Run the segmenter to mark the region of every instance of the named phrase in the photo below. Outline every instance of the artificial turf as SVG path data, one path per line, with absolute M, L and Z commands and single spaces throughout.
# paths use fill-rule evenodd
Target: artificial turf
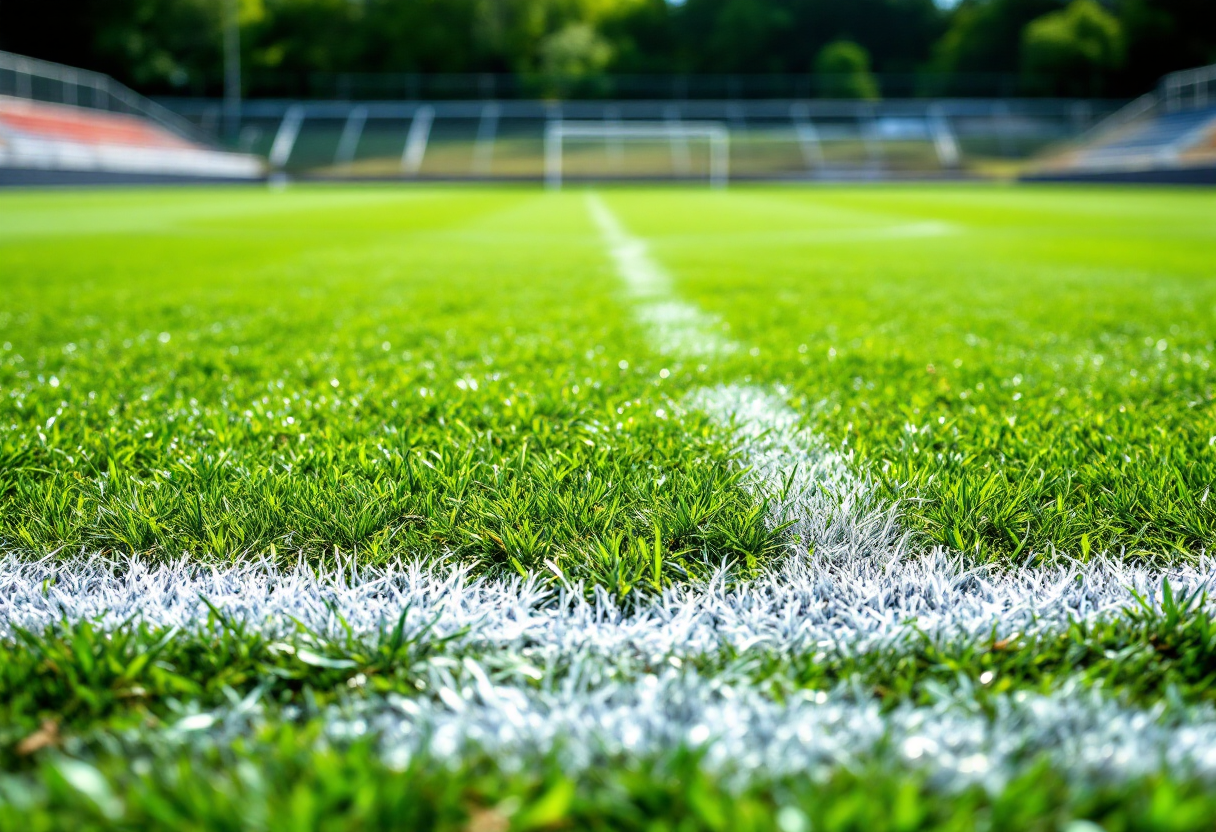
M 1212 381 L 1216 197 L 1206 191 L 920 186 L 847 188 L 605 189 L 590 201 L 581 190 L 329 188 L 11 192 L 0 199 L 0 558 L 76 569 L 80 563 L 249 564 L 339 570 L 407 563 L 579 593 L 603 620 L 647 621 L 643 598 L 667 604 L 711 580 L 748 582 L 814 547 L 774 510 L 792 480 L 760 480 L 747 467 L 757 435 L 706 409 L 707 390 L 750 390 L 789 405 L 812 452 L 829 454 L 908 532 L 911 553 L 944 547 L 961 567 L 1030 568 L 1103 560 L 1210 571 L 1216 444 Z M 998 788 L 943 787 L 932 774 L 866 759 L 869 769 L 735 782 L 686 756 L 611 757 L 602 773 L 563 773 L 554 756 L 527 762 L 481 757 L 386 766 L 368 740 L 343 745 L 326 732 L 327 712 L 372 697 L 477 699 L 483 680 L 549 692 L 595 680 L 641 685 L 661 668 L 756 689 L 776 703 L 815 690 L 894 710 L 963 697 L 978 713 L 999 713 L 1009 698 L 1083 689 L 1158 713 L 1206 714 L 1216 673 L 1216 626 L 1201 587 L 1180 597 L 1164 583 L 1111 614 L 988 637 L 908 628 L 900 638 L 813 645 L 780 639 L 585 659 L 524 641 L 503 643 L 394 614 L 369 636 L 336 616 L 327 633 L 227 618 L 220 608 L 195 628 L 71 618 L 29 631 L 0 599 L 0 822 L 31 828 L 209 825 L 320 828 L 337 811 L 355 828 L 397 817 L 405 828 L 972 828 L 1062 828 L 1079 816 L 1116 828 L 1205 828 L 1211 781 L 1187 773 L 1047 787 L 1060 760 L 1032 759 Z M 236 741 L 202 748 L 160 736 L 204 709 L 237 713 L 256 700 L 261 722 Z M 664 288 L 657 301 L 619 272 L 634 264 Z M 857 802 L 866 781 L 882 799 Z

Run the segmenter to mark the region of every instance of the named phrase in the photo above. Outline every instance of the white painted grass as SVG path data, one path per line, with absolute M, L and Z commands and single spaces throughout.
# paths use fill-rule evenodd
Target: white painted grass
M 757 491 L 786 496 L 773 510 L 774 521 L 793 521 L 792 533 L 802 542 L 801 552 L 810 548 L 835 558 L 907 558 L 908 540 L 898 525 L 895 507 L 878 505 L 870 498 L 868 486 L 851 471 L 851 458 L 829 450 L 821 438 L 800 428 L 801 417 L 777 394 L 734 385 L 698 391 L 685 400 L 686 409 L 701 410 L 725 427 L 735 430 L 742 453 L 755 474 L 750 481 Z M 658 352 L 692 358 L 737 351 L 739 346 L 720 337 L 720 323 L 695 306 L 674 297 L 670 277 L 650 256 L 645 241 L 630 234 L 600 197 L 589 193 L 586 207 L 601 232 L 620 278 L 636 301 L 635 314 L 647 327 Z
M 863 689 L 797 693 L 778 701 L 748 677 L 754 659 L 767 655 L 840 655 L 905 645 L 914 637 L 910 625 L 939 637 L 972 640 L 1051 631 L 1077 618 L 1117 617 L 1134 602 L 1129 587 L 1154 596 L 1161 574 L 1108 561 L 1002 573 L 970 569 L 941 552 L 895 561 L 814 554 L 797 557 L 771 577 L 728 589 L 720 578 L 708 586 L 668 590 L 663 597 L 626 609 L 601 593 L 592 599 L 522 580 L 470 580 L 462 571 L 411 565 L 330 573 L 246 563 L 217 569 L 183 562 L 172 566 L 94 561 L 31 564 L 11 556 L 0 560 L 0 622 L 37 630 L 59 621 L 95 618 L 104 629 L 130 621 L 208 631 L 212 605 L 228 619 L 273 637 L 291 636 L 299 621 L 322 642 L 377 641 L 408 608 L 407 633 L 423 644 L 458 633 L 424 669 L 428 691 L 415 697 L 358 698 L 324 712 L 327 733 L 337 743 L 368 736 L 394 766 L 420 755 L 454 762 L 484 753 L 507 767 L 521 767 L 554 753 L 572 773 L 620 759 L 659 758 L 687 745 L 703 750 L 706 767 L 739 786 L 782 776 L 820 776 L 835 767 L 873 761 L 924 769 L 942 789 L 975 784 L 997 791 L 1034 757 L 1046 757 L 1070 782 L 1122 782 L 1153 771 L 1216 780 L 1216 715 L 1210 707 L 1129 708 L 1099 691 L 1065 690 L 1044 696 L 1015 693 L 979 701 L 967 685 L 941 690 L 933 707 L 900 706 L 885 714 Z M 207 714 L 187 711 L 169 737 L 137 735 L 133 742 L 227 743 L 265 717 L 259 707 L 243 706 Z M 1191 592 L 1211 578 L 1212 563 L 1169 570 L 1175 588 Z M 719 657 L 728 646 L 737 656 L 712 678 L 689 670 L 691 659 Z
M 766 391 L 751 386 L 723 385 L 694 391 L 683 403 L 686 409 L 700 411 L 734 434 L 742 462 L 752 470 L 745 482 L 760 497 L 769 497 L 773 522 L 792 522 L 791 532 L 795 545 L 789 567 L 798 568 L 801 554 L 811 551 L 834 561 L 902 561 L 911 559 L 909 536 L 899 524 L 897 506 L 881 504 L 872 497 L 869 483 L 854 471 L 852 453 L 830 448 L 823 438 L 802 426 L 803 418 L 786 403 L 782 390 Z M 945 557 L 944 549 L 932 554 Z
M 983 698 L 966 689 L 943 692 L 931 706 L 901 705 L 884 713 L 878 703 L 844 688 L 831 692 L 802 692 L 777 704 L 754 686 L 667 667 L 637 678 L 604 680 L 587 671 L 541 687 L 510 681 L 466 656 L 421 696 L 355 697 L 321 712 L 329 741 L 339 744 L 366 738 L 376 744 L 389 765 L 403 768 L 416 758 L 454 764 L 486 755 L 508 770 L 524 770 L 552 754 L 568 775 L 613 765 L 614 761 L 660 760 L 683 749 L 699 749 L 705 768 L 736 788 L 784 777 L 823 777 L 845 766 L 860 769 L 873 763 L 924 770 L 936 787 L 949 790 L 977 784 L 996 793 L 1033 763 L 1046 759 L 1069 784 L 1117 783 L 1165 771 L 1179 778 L 1216 781 L 1216 714 L 1210 706 L 1140 709 L 1125 707 L 1099 691 L 1071 688 L 1046 696 L 1024 692 Z M 269 714 L 254 698 L 210 712 L 183 711 L 168 732 L 135 731 L 126 738 L 130 757 L 148 742 L 211 746 L 250 736 Z
M 446 689 L 444 697 L 367 700 L 328 722 L 331 736 L 346 739 L 370 733 L 377 737 L 388 760 L 400 766 L 419 753 L 456 761 L 481 751 L 522 768 L 531 759 L 556 752 L 565 770 L 573 772 L 598 767 L 614 759 L 658 758 L 684 746 L 703 750 L 705 767 L 741 785 L 783 776 L 822 776 L 841 767 L 883 762 L 925 769 L 938 786 L 949 789 L 978 783 L 996 792 L 1034 760 L 1046 758 L 1071 782 L 1121 781 L 1166 770 L 1182 777 L 1216 778 L 1216 713 L 1208 707 L 1172 711 L 1128 709 L 1095 691 L 1072 690 L 1049 696 L 1018 694 L 990 698 L 983 704 L 966 692 L 947 695 L 930 707 L 901 706 L 884 714 L 874 700 L 859 700 L 846 691 L 804 694 L 777 705 L 749 684 L 736 685 L 670 669 L 627 682 L 593 686 L 571 685 L 546 691 L 493 683 L 486 676 Z
M 987 638 L 1057 630 L 1073 620 L 1117 616 L 1134 603 L 1131 590 L 1158 597 L 1163 576 L 1177 592 L 1205 587 L 1214 573 L 1211 560 L 1157 572 L 1111 560 L 1004 572 L 965 566 L 958 557 L 938 553 L 889 562 L 874 558 L 840 559 L 821 554 L 799 557 L 766 579 L 730 585 L 721 576 L 706 586 L 670 588 L 659 598 L 623 606 L 601 592 L 588 599 L 583 593 L 545 586 L 536 579 L 470 579 L 462 569 L 408 564 L 327 572 L 301 566 L 286 571 L 258 562 L 215 567 L 185 562 L 152 566 L 138 560 L 108 564 L 100 558 L 32 563 L 12 555 L 0 559 L 0 634 L 10 635 L 14 626 L 39 631 L 60 621 L 95 620 L 104 630 L 129 621 L 197 631 L 206 627 L 212 605 L 233 622 L 274 637 L 291 634 L 298 623 L 322 639 L 343 642 L 348 632 L 358 639 L 375 640 L 408 608 L 409 632 L 418 633 L 429 623 L 428 640 L 468 631 L 445 647 L 453 652 L 501 652 L 569 666 L 582 660 L 643 665 L 716 654 L 724 649 L 798 654 L 826 650 L 848 655 L 897 644 L 915 628 L 943 638 Z
M 298 622 L 323 638 L 341 639 L 348 628 L 358 637 L 372 638 L 408 608 L 412 627 L 433 621 L 432 637 L 443 638 L 465 629 L 459 649 L 509 651 L 571 664 L 587 657 L 643 663 L 753 649 L 793 654 L 830 649 L 849 654 L 888 646 L 908 636 L 909 626 L 945 638 L 1005 637 L 1063 628 L 1071 621 L 1118 615 L 1135 602 L 1132 592 L 1153 598 L 1167 579 L 1176 592 L 1192 593 L 1214 582 L 1216 562 L 1207 557 L 1161 570 L 1132 565 L 1114 557 L 1009 569 L 970 564 L 965 556 L 942 548 L 914 551 L 893 507 L 874 504 L 864 480 L 851 470 L 851 456 L 831 448 L 806 428 L 779 393 L 747 387 L 721 386 L 697 391 L 683 404 L 705 413 L 736 435 L 743 464 L 752 469 L 746 481 L 759 495 L 771 495 L 773 522 L 792 521 L 789 557 L 755 582 L 734 582 L 724 570 L 706 585 L 673 587 L 649 601 L 622 606 L 601 591 L 588 599 L 580 587 L 555 586 L 540 579 L 471 579 L 464 568 L 408 562 L 385 567 L 355 566 L 340 572 L 305 566 L 283 569 L 262 561 L 214 567 L 184 559 L 171 563 L 58 556 L 35 562 L 15 553 L 0 557 L 0 634 L 16 626 L 38 631 L 60 620 L 94 619 L 108 628 L 132 618 L 158 627 L 200 628 L 214 605 L 230 618 L 274 636 L 289 633 Z
M 774 475 L 799 470 L 777 517 L 792 517 L 803 540 L 784 565 L 758 581 L 729 586 L 723 574 L 706 586 L 671 588 L 661 597 L 626 608 L 600 592 L 591 598 L 532 580 L 472 580 L 461 570 L 412 564 L 331 572 L 248 563 L 214 568 L 186 561 L 168 565 L 81 559 L 32 563 L 13 554 L 0 559 L 0 631 L 90 618 L 111 629 L 128 620 L 195 630 L 211 627 L 212 605 L 229 619 L 274 637 L 289 636 L 299 623 L 323 641 L 378 640 L 408 608 L 407 631 L 423 643 L 465 631 L 440 648 L 440 661 L 428 664 L 428 692 L 413 698 L 357 698 L 325 712 L 328 735 L 338 743 L 367 735 L 396 766 L 420 755 L 456 762 L 486 752 L 502 765 L 523 767 L 542 755 L 557 754 L 570 770 L 673 753 L 684 745 L 702 749 L 706 766 L 739 786 L 781 776 L 818 776 L 835 767 L 872 761 L 923 768 L 944 789 L 975 783 L 997 791 L 1034 757 L 1046 757 L 1072 782 L 1121 782 L 1153 771 L 1216 780 L 1216 716 L 1210 708 L 1130 708 L 1094 691 L 1066 690 L 1047 696 L 1012 694 L 978 703 L 966 686 L 942 691 L 934 707 L 901 706 L 886 714 L 862 691 L 816 692 L 776 700 L 747 677 L 750 658 L 766 655 L 844 655 L 900 646 L 913 636 L 909 625 L 943 639 L 982 639 L 1051 631 L 1081 617 L 1120 616 L 1134 601 L 1130 589 L 1153 597 L 1163 576 L 1184 593 L 1206 585 L 1214 573 L 1211 560 L 1156 572 L 1110 560 L 1006 571 L 974 568 L 944 550 L 912 554 L 892 514 L 866 508 L 864 490 L 844 465 L 846 459 L 811 441 L 776 395 L 729 387 L 704 391 L 691 401 L 738 429 L 757 490 L 776 491 Z M 249 706 L 192 715 L 167 736 L 137 735 L 134 742 L 225 743 L 250 731 L 260 709 Z M 710 679 L 688 669 L 690 659 L 718 657 L 728 648 L 739 656 Z
M 592 218 L 604 238 L 619 275 L 635 298 L 667 298 L 672 292 L 671 279 L 664 269 L 651 259 L 646 242 L 629 234 L 620 222 L 598 195 L 592 193 L 587 196 L 587 206 Z

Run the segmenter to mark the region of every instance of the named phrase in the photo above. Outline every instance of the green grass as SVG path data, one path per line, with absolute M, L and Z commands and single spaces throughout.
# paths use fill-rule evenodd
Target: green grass
M 548 558 L 575 573 L 610 581 L 613 560 L 628 560 L 635 540 L 650 542 L 658 525 L 676 578 L 697 567 L 690 557 L 763 561 L 776 542 L 726 466 L 727 438 L 653 415 L 692 377 L 665 383 L 603 269 L 603 254 L 582 213 L 526 193 L 365 191 L 272 194 L 240 191 L 6 197 L 0 257 L 10 303 L 0 315 L 0 383 L 6 394 L 0 402 L 0 541 L 31 553 L 71 549 L 225 558 L 252 552 L 324 558 L 338 548 L 372 561 L 408 554 L 454 554 L 481 565 L 529 570 Z
M 33 831 L 113 829 L 121 816 L 127 829 L 377 829 L 478 831 L 483 830 L 601 830 L 785 832 L 917 832 L 986 829 L 1002 832 L 1029 830 L 1198 832 L 1209 829 L 1216 802 L 1205 786 L 1146 777 L 1127 785 L 1068 789 L 1047 764 L 1032 764 L 996 798 L 976 786 L 944 800 L 924 773 L 874 769 L 841 770 L 815 784 L 783 779 L 739 790 L 701 771 L 696 755 L 687 754 L 571 777 L 554 761 L 519 771 L 504 770 L 496 761 L 479 759 L 455 770 L 418 759 L 401 771 L 386 766 L 366 742 L 339 751 L 319 741 L 314 727 L 267 729 L 231 751 L 192 755 L 156 749 L 127 757 L 109 756 L 99 767 L 67 759 L 49 759 L 32 775 L 0 776 L 0 791 L 16 798 L 0 805 L 0 826 Z
M 0 324 L 0 542 L 31 554 L 64 548 L 221 558 L 271 550 L 320 558 L 337 547 L 371 559 L 444 552 L 492 567 L 535 569 L 547 556 L 570 568 L 661 534 L 665 549 L 683 559 L 763 561 L 775 546 L 725 467 L 730 441 L 693 417 L 674 419 L 670 401 L 716 380 L 785 385 L 801 398 L 813 427 L 856 450 L 888 498 L 904 499 L 908 523 L 934 541 L 990 559 L 1061 549 L 1076 556 L 1111 547 L 1170 558 L 1203 549 L 1216 519 L 1206 495 L 1216 476 L 1211 362 L 1216 200 L 1206 192 L 943 188 L 608 192 L 607 203 L 673 274 L 680 297 L 720 316 L 753 354 L 711 364 L 662 358 L 635 323 L 578 193 L 547 195 L 530 191 L 326 189 L 5 194 L 0 200 L 0 266 L 6 298 Z M 925 221 L 946 224 L 932 236 L 883 236 Z
M 684 754 L 577 777 L 567 776 L 556 760 L 521 771 L 504 770 L 493 760 L 474 760 L 455 770 L 416 759 L 403 771 L 387 767 L 366 742 L 338 751 L 317 740 L 316 730 L 287 728 L 263 731 L 231 752 L 189 755 L 156 749 L 125 758 L 113 754 L 96 767 L 67 759 L 48 764 L 34 777 L 0 775 L 0 788 L 17 798 L 0 805 L 1 825 L 36 832 L 112 828 L 118 816 L 129 820 L 124 827 L 157 830 L 262 828 L 277 831 L 337 828 L 453 831 L 520 830 L 770 831 L 889 832 L 1061 830 L 1091 832 L 1095 827 L 1110 831 L 1198 832 L 1209 829 L 1216 802 L 1200 783 L 1177 783 L 1150 776 L 1121 787 L 1066 788 L 1047 764 L 1031 765 L 995 799 L 976 786 L 945 801 L 922 772 L 895 772 L 881 768 L 840 771 L 814 784 L 778 780 L 738 791 L 699 769 L 697 755 Z
M 1216 253 L 1215 197 L 1209 192 L 1062 188 L 908 188 L 734 192 L 690 201 L 687 194 L 620 194 L 609 201 L 677 277 L 680 295 L 729 321 L 734 336 L 759 349 L 759 358 L 738 368 L 756 382 L 779 381 L 803 396 L 817 429 L 857 450 L 890 499 L 905 498 L 909 522 L 936 542 L 989 559 L 1056 548 L 1079 558 L 1109 547 L 1135 554 L 1177 556 L 1203 549 L 1212 540 L 1216 514 L 1206 495 L 1216 479 L 1216 422 L 1212 408 Z M 880 229 L 942 222 L 942 235 L 882 238 Z
M 633 307 L 579 190 L 327 188 L 0 193 L 0 549 L 26 559 L 92 554 L 224 562 L 252 556 L 320 564 L 421 559 L 468 565 L 473 575 L 561 575 L 627 598 L 707 576 L 723 563 L 755 576 L 795 542 L 769 522 L 765 494 L 748 490 L 736 437 L 707 415 L 680 407 L 690 393 L 720 383 L 786 390 L 808 427 L 845 452 L 923 545 L 942 544 L 971 562 L 1020 563 L 1100 554 L 1156 561 L 1194 560 L 1214 539 L 1216 288 L 1216 195 L 1203 191 L 939 186 L 854 188 L 604 189 L 604 202 L 672 276 L 674 299 L 716 316 L 741 350 L 719 356 L 664 354 Z M 1112 787 L 1063 785 L 1046 762 L 1031 761 L 1002 789 L 944 794 L 928 773 L 882 767 L 735 787 L 685 751 L 568 776 L 555 761 L 519 772 L 507 760 L 469 759 L 456 768 L 419 758 L 401 771 L 380 760 L 371 742 L 331 748 L 319 709 L 368 695 L 426 696 L 467 657 L 508 679 L 517 657 L 386 626 L 378 638 L 324 639 L 303 629 L 276 641 L 217 616 L 199 632 L 75 622 L 0 639 L 0 829 L 200 828 L 635 829 L 1093 829 L 1068 823 L 1086 817 L 1109 829 L 1206 829 L 1215 810 L 1210 784 L 1154 777 Z M 972 691 L 983 706 L 1010 693 L 1096 688 L 1133 706 L 1211 707 L 1216 676 L 1216 626 L 1204 598 L 1163 596 L 1162 604 L 1131 605 L 1121 616 L 997 640 L 917 635 L 872 649 L 793 655 L 764 647 L 685 655 L 685 672 L 758 686 L 776 700 L 803 690 L 851 690 L 891 707 L 932 704 L 945 691 Z M 256 733 L 207 750 L 157 745 L 156 732 L 193 709 L 223 707 L 251 695 L 268 709 Z M 636 682 L 666 658 L 625 656 L 593 672 Z M 537 686 L 592 672 L 549 665 Z

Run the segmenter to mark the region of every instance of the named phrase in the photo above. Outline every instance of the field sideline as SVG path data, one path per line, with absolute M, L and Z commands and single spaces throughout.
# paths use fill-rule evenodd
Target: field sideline
M 320 828 L 341 811 L 350 825 L 466 829 L 1053 829 L 1205 829 L 1216 808 L 1216 625 L 1208 596 L 1216 455 L 1213 383 L 1216 197 L 1205 191 L 922 186 L 910 187 L 565 190 L 324 188 L 3 193 L 0 200 L 0 827 Z

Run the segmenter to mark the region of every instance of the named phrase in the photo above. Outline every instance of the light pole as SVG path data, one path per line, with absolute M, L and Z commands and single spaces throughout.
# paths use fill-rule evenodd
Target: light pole
M 236 141 L 238 132 L 241 112 L 241 76 L 239 19 L 238 0 L 223 0 L 224 100 L 223 106 L 225 130 L 230 141 Z

